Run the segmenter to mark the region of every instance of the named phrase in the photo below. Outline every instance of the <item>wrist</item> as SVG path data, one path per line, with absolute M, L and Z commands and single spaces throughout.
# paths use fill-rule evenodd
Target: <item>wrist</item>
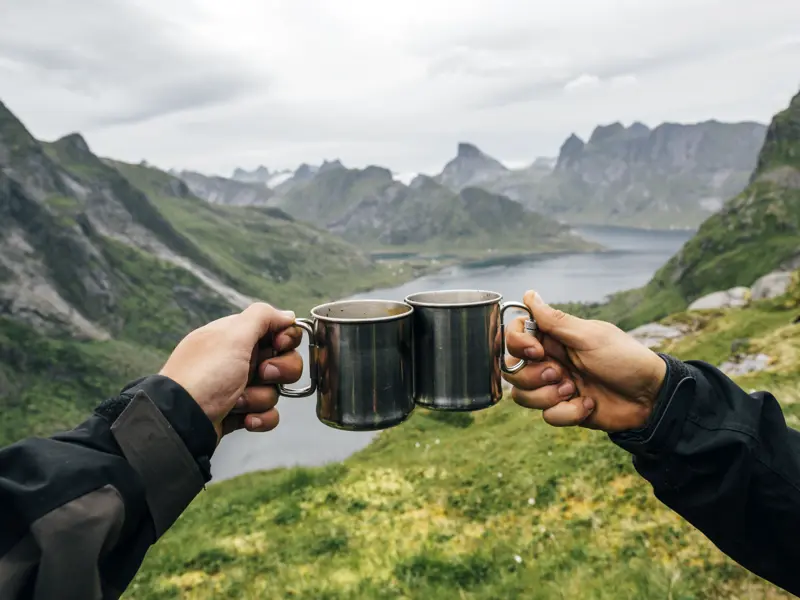
M 665 386 L 669 370 L 666 360 L 652 351 L 652 355 L 647 368 L 647 375 L 642 392 L 637 399 L 636 406 L 631 412 L 630 418 L 621 431 L 632 431 L 643 430 L 652 422 L 654 414 L 658 409 L 659 400 Z

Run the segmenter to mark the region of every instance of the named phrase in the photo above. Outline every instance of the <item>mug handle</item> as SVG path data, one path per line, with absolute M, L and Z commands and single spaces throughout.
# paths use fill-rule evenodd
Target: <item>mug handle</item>
M 537 330 L 535 318 L 532 312 L 525 304 L 518 302 L 507 302 L 501 305 L 500 312 L 501 354 L 500 362 L 502 371 L 509 374 L 517 373 L 527 365 L 528 361 L 521 360 L 513 366 L 509 367 L 506 362 L 506 352 L 505 329 L 504 314 L 508 309 L 513 308 L 524 310 L 530 315 L 530 320 L 526 323 L 525 332 L 535 335 Z
M 295 325 L 299 327 L 307 333 L 309 338 L 309 362 L 310 384 L 303 388 L 292 388 L 282 385 L 278 386 L 279 394 L 284 397 L 299 398 L 311 396 L 316 390 L 317 386 L 317 378 L 316 351 L 317 347 L 314 342 L 313 320 L 302 318 L 295 319 Z

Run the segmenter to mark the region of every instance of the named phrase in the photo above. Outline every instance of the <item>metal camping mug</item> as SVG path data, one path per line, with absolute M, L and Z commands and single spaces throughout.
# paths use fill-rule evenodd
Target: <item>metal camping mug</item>
M 482 409 L 495 405 L 503 396 L 501 372 L 516 373 L 526 365 L 526 360 L 509 367 L 505 361 L 505 330 L 504 315 L 507 310 L 513 308 L 526 311 L 531 317 L 526 322 L 526 332 L 535 335 L 536 327 L 532 313 L 524 304 L 517 302 L 501 303 L 502 295 L 493 291 L 471 290 L 447 290 L 416 293 L 406 297 L 405 301 L 415 309 L 413 314 L 415 351 L 414 357 L 415 375 L 414 396 L 416 404 L 432 409 L 447 411 L 470 411 Z
M 319 420 L 330 427 L 352 431 L 369 431 L 389 428 L 406 420 L 413 411 L 413 351 L 412 306 L 399 302 L 380 300 L 351 300 L 334 302 L 317 306 L 311 310 L 312 319 L 297 319 L 295 323 L 309 334 L 309 367 L 311 384 L 301 389 L 279 386 L 280 395 L 291 397 L 307 397 L 317 392 L 317 415 Z

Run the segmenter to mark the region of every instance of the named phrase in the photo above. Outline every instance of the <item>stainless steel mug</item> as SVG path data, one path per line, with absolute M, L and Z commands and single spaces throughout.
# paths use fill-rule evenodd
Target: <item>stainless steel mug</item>
M 280 394 L 289 397 L 305 397 L 317 392 L 317 415 L 320 421 L 334 428 L 352 431 L 368 431 L 389 428 L 406 420 L 413 411 L 413 350 L 412 307 L 400 302 L 377 300 L 354 300 L 329 303 L 315 307 L 311 312 L 312 319 L 297 319 L 295 323 L 309 334 L 309 366 L 311 382 L 306 388 L 297 389 L 280 386 Z
M 515 373 L 527 364 L 523 360 L 510 368 L 505 362 L 505 325 L 502 317 L 509 308 L 524 309 L 530 316 L 529 327 L 535 327 L 535 321 L 529 309 L 523 304 L 516 302 L 501 303 L 502 295 L 493 291 L 470 290 L 447 290 L 416 293 L 406 297 L 405 301 L 414 308 L 414 363 L 415 375 L 414 396 L 416 404 L 432 409 L 448 411 L 473 411 L 493 406 L 503 397 L 501 371 Z

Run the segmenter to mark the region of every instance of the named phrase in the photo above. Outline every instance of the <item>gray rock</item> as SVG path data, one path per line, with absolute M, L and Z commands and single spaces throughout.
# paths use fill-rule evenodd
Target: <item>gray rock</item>
M 706 310 L 722 308 L 741 307 L 747 304 L 750 289 L 746 287 L 736 287 L 729 290 L 711 293 L 696 300 L 689 306 L 688 310 L 692 311 L 701 310 Z
M 685 333 L 684 329 L 677 327 L 672 327 L 657 323 L 648 323 L 629 331 L 628 334 L 644 345 L 650 348 L 656 347 L 666 340 L 676 339 L 682 337 Z
M 783 271 L 776 271 L 759 278 L 751 288 L 751 299 L 756 300 L 771 299 L 783 295 L 787 290 L 791 282 L 792 277 L 792 273 Z
M 729 360 L 720 365 L 720 370 L 730 376 L 742 375 L 750 373 L 763 371 L 768 368 L 771 358 L 767 355 L 762 353 L 755 355 L 747 355 Z

